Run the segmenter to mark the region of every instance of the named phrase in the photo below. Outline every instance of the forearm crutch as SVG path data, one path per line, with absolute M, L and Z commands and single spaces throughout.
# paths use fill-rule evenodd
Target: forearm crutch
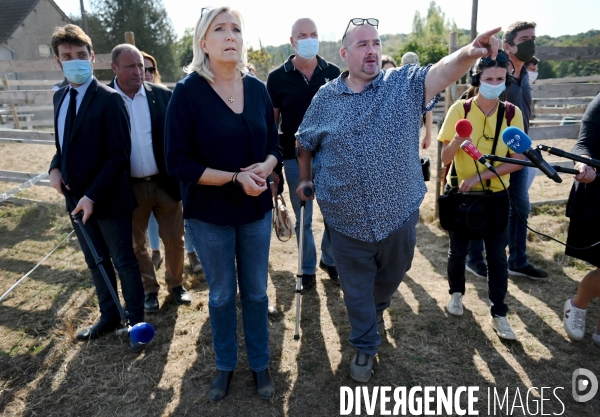
M 305 206 L 306 201 L 301 200 L 299 227 L 300 230 L 298 242 L 298 261 L 297 278 L 295 290 L 296 296 L 296 318 L 294 338 L 297 342 L 300 338 L 300 320 L 302 284 L 303 270 L 303 254 L 304 232 Z M 312 189 L 309 187 L 305 187 L 303 192 L 306 197 L 310 197 L 312 194 Z

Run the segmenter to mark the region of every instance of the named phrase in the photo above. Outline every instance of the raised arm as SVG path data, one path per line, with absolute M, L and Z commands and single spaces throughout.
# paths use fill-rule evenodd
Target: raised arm
M 501 40 L 495 35 L 501 28 L 499 27 L 483 33 L 476 37 L 474 41 L 450 55 L 445 57 L 433 66 L 427 75 L 425 83 L 425 102 L 427 103 L 438 93 L 463 76 L 476 61 L 480 57 L 491 56 L 492 60 L 496 58 L 497 53 L 501 46 Z

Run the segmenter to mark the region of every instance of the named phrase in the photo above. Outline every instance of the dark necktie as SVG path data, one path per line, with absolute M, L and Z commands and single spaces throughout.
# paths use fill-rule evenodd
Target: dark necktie
M 69 106 L 65 120 L 65 122 L 63 134 L 61 158 L 62 160 L 62 175 L 64 183 L 68 184 L 69 180 L 68 176 L 66 156 L 71 137 L 72 131 L 76 117 L 76 100 L 77 92 L 74 88 L 70 88 L 70 97 Z
M 63 137 L 63 147 L 69 143 L 71 138 L 72 129 L 76 118 L 76 100 L 77 92 L 74 88 L 70 88 L 70 98 L 68 111 L 66 116 Z

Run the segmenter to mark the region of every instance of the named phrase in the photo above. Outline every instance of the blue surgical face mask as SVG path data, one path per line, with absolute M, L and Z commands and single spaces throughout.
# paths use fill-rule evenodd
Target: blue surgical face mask
M 497 99 L 500 95 L 506 88 L 505 83 L 502 83 L 495 85 L 483 82 L 480 82 L 479 91 L 482 94 L 484 98 L 489 99 Z
M 92 75 L 92 70 L 91 61 L 87 60 L 71 60 L 67 61 L 61 61 L 62 66 L 64 75 L 71 83 L 79 85 L 84 84 L 89 80 Z
M 298 55 L 305 59 L 312 59 L 317 55 L 319 47 L 319 43 L 318 39 L 314 38 L 306 38 L 308 39 L 297 40 L 298 45 L 297 50 Z

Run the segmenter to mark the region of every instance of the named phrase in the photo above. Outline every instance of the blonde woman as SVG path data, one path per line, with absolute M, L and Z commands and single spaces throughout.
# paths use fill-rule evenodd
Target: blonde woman
M 247 74 L 247 55 L 243 37 L 243 19 L 239 12 L 228 7 L 218 7 L 204 11 L 195 28 L 192 63 L 186 68 L 188 75 L 176 85 L 167 113 L 166 128 L 166 148 L 168 173 L 183 183 L 184 218 L 203 266 L 209 289 L 209 311 L 216 361 L 217 373 L 209 389 L 209 399 L 216 402 L 226 397 L 237 362 L 237 324 L 236 293 L 239 285 L 244 335 L 249 365 L 253 373 L 258 395 L 266 400 L 274 397 L 275 386 L 269 372 L 267 276 L 272 214 L 272 197 L 266 180 L 282 157 L 272 105 L 265 86 L 261 81 Z

